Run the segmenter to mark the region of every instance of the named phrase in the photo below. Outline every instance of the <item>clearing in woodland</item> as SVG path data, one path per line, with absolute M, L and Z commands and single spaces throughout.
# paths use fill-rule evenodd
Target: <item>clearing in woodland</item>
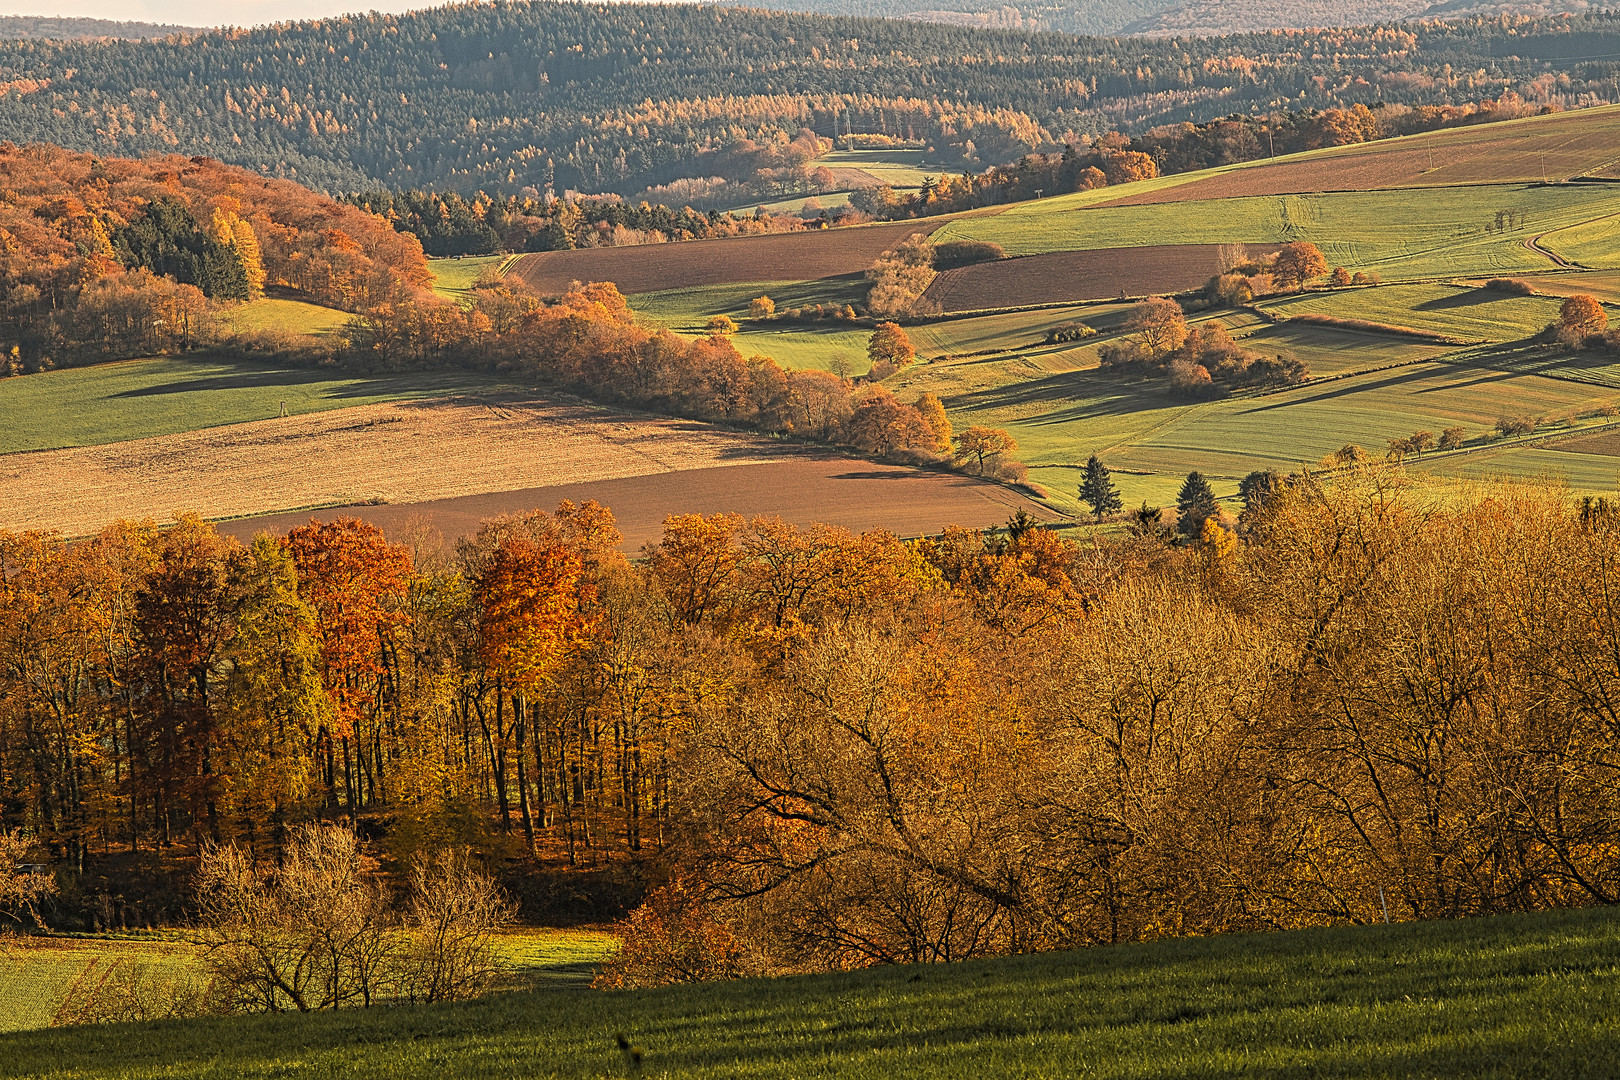
M 944 964 L 897 966 L 781 979 L 677 985 L 657 990 L 496 995 L 465 1004 L 224 1018 L 25 1032 L 0 1038 L 0 1076 L 127 1080 L 180 1076 L 211 1080 L 251 1076 L 458 1079 L 498 1075 L 582 1078 L 632 1074 L 615 1038 L 622 1034 L 645 1050 L 635 1071 L 672 1078 L 837 1077 L 849 1080 L 1087 1076 L 1102 1079 L 1250 1074 L 1286 1080 L 1309 1077 L 1467 1076 L 1487 1080 L 1608 1075 L 1599 1063 L 1620 1058 L 1619 918 L 1609 908 L 1487 918 L 1198 938 Z

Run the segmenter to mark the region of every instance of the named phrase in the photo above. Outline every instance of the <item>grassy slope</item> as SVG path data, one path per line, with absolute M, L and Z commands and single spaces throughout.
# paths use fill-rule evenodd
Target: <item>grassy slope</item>
M 447 299 L 459 300 L 465 298 L 478 278 L 488 266 L 504 267 L 513 257 L 500 255 L 453 258 L 428 259 L 428 268 L 434 279 L 434 291 Z
M 48 1027 L 53 1012 L 73 982 L 95 959 L 104 964 L 125 959 L 141 965 L 159 978 L 198 978 L 202 970 L 196 947 L 185 941 L 153 934 L 123 936 L 31 939 L 27 948 L 17 950 L 11 959 L 0 958 L 0 1033 Z M 516 929 L 497 935 L 496 952 L 505 973 L 501 982 L 509 988 L 559 989 L 586 986 L 604 957 L 616 946 L 616 938 L 602 931 Z
M 1029 1078 L 1309 1077 L 1465 1076 L 1471 1079 L 1606 1076 L 1620 1051 L 1620 916 L 1600 909 L 1470 921 L 1345 928 L 1257 936 L 1192 939 L 932 967 L 901 967 L 789 979 L 605 994 L 592 991 L 508 995 L 460 1006 L 200 1021 L 18 1034 L 0 1039 L 0 1075 L 85 1078 L 342 1076 L 351 1078 L 598 1077 L 626 1074 L 613 1037 L 623 1031 L 648 1051 L 642 1073 L 666 1077 Z
M 1609 186 L 1538 187 L 1502 185 L 1491 186 L 1251 197 L 1154 205 L 1087 208 L 1068 197 L 1016 205 L 997 215 L 962 219 L 946 225 L 935 239 L 978 239 L 1000 243 L 1009 254 L 1189 243 L 1215 244 L 1233 242 L 1272 244 L 1301 240 L 1316 242 L 1333 265 L 1374 272 L 1390 280 L 1461 274 L 1501 274 L 1548 269 L 1548 260 L 1523 246 L 1526 238 L 1620 212 L 1620 192 Z M 1523 227 L 1503 233 L 1485 231 L 1503 208 L 1523 211 Z M 1554 250 L 1565 252 L 1558 233 L 1549 239 Z M 1570 249 L 1583 252 L 1592 245 L 1584 240 Z
M 1391 324 L 1473 340 L 1508 341 L 1531 337 L 1557 319 L 1561 298 L 1542 296 L 1514 296 L 1497 291 L 1440 284 L 1415 284 L 1334 292 L 1309 293 L 1268 302 L 1264 306 L 1285 316 L 1308 313 Z
M 266 363 L 168 357 L 118 362 L 0 380 L 0 454 L 75 445 L 95 445 L 275 417 L 283 400 L 293 414 L 375 403 L 480 391 L 506 385 L 494 377 L 468 372 L 409 372 L 393 375 L 363 375 Z
M 340 328 L 353 317 L 346 312 L 301 301 L 276 298 L 265 298 L 228 309 L 226 319 L 231 328 L 238 331 L 254 331 L 277 330 L 290 333 L 316 335 L 329 333 Z

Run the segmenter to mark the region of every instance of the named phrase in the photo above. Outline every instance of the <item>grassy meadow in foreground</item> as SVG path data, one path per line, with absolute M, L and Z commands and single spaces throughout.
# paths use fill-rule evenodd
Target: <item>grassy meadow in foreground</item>
M 30 938 L 26 946 L 16 948 L 9 958 L 0 956 L 0 1033 L 45 1028 L 71 985 L 92 962 L 133 961 L 160 978 L 199 978 L 203 970 L 198 950 L 178 932 L 151 932 L 118 935 Z M 607 932 L 589 929 L 559 930 L 512 929 L 498 935 L 494 944 L 502 972 L 500 984 L 503 990 L 583 988 L 594 976 L 599 964 L 616 946 L 617 939 Z
M 614 1042 L 620 1031 L 646 1049 L 641 1075 L 668 1077 L 1021 1078 L 1320 1077 L 1446 1076 L 1496 1078 L 1611 1076 L 1620 1045 L 1620 915 L 1594 909 L 1492 918 L 1195 939 L 934 966 L 895 967 L 795 978 L 611 993 L 586 990 L 501 995 L 457 1006 L 218 1019 L 22 1033 L 0 1038 L 0 1076 L 54 1078 L 239 1078 L 317 1076 L 374 1078 L 612 1077 L 631 1073 Z

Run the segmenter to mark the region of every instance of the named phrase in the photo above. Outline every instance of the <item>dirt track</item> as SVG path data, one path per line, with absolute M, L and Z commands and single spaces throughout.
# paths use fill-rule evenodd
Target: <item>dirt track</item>
M 613 248 L 599 248 L 529 254 L 514 261 L 505 272 L 544 294 L 564 291 L 572 281 L 613 281 L 625 295 L 670 289 L 760 281 L 809 280 L 860 272 L 870 267 L 880 254 L 913 233 L 931 233 L 949 220 L 942 218 L 828 230 Z
M 806 452 L 766 464 L 741 465 L 468 496 L 407 505 L 372 506 L 279 515 L 221 523 L 220 531 L 246 540 L 262 531 L 280 534 L 315 517 L 326 520 L 346 515 L 373 522 L 397 538 L 437 532 L 449 541 L 475 532 L 481 520 L 501 514 L 555 508 L 564 498 L 579 503 L 593 498 L 615 512 L 627 552 L 659 540 L 665 516 L 685 513 L 779 516 L 796 524 L 829 523 L 860 531 L 884 529 L 906 536 L 936 533 L 951 523 L 978 528 L 1001 523 L 1021 508 L 1046 521 L 1053 513 L 1006 488 L 967 477 L 878 464 L 829 453 Z
M 1001 260 L 947 271 L 939 275 L 925 295 L 945 312 L 1134 296 L 1161 295 L 1199 287 L 1219 270 L 1218 245 L 1176 245 L 1061 252 Z M 1256 255 L 1263 249 L 1250 245 Z

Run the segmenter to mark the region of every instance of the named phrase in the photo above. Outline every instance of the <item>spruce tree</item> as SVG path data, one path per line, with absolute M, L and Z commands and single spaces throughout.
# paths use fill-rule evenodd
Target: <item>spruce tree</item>
M 1110 472 L 1095 454 L 1086 461 L 1083 479 L 1079 489 L 1079 497 L 1090 506 L 1099 521 L 1104 515 L 1121 511 L 1123 505 L 1118 488 L 1112 483 Z
M 1188 474 L 1178 494 L 1177 502 L 1179 530 L 1186 535 L 1198 537 L 1206 519 L 1218 513 L 1218 505 L 1208 481 L 1195 471 Z

